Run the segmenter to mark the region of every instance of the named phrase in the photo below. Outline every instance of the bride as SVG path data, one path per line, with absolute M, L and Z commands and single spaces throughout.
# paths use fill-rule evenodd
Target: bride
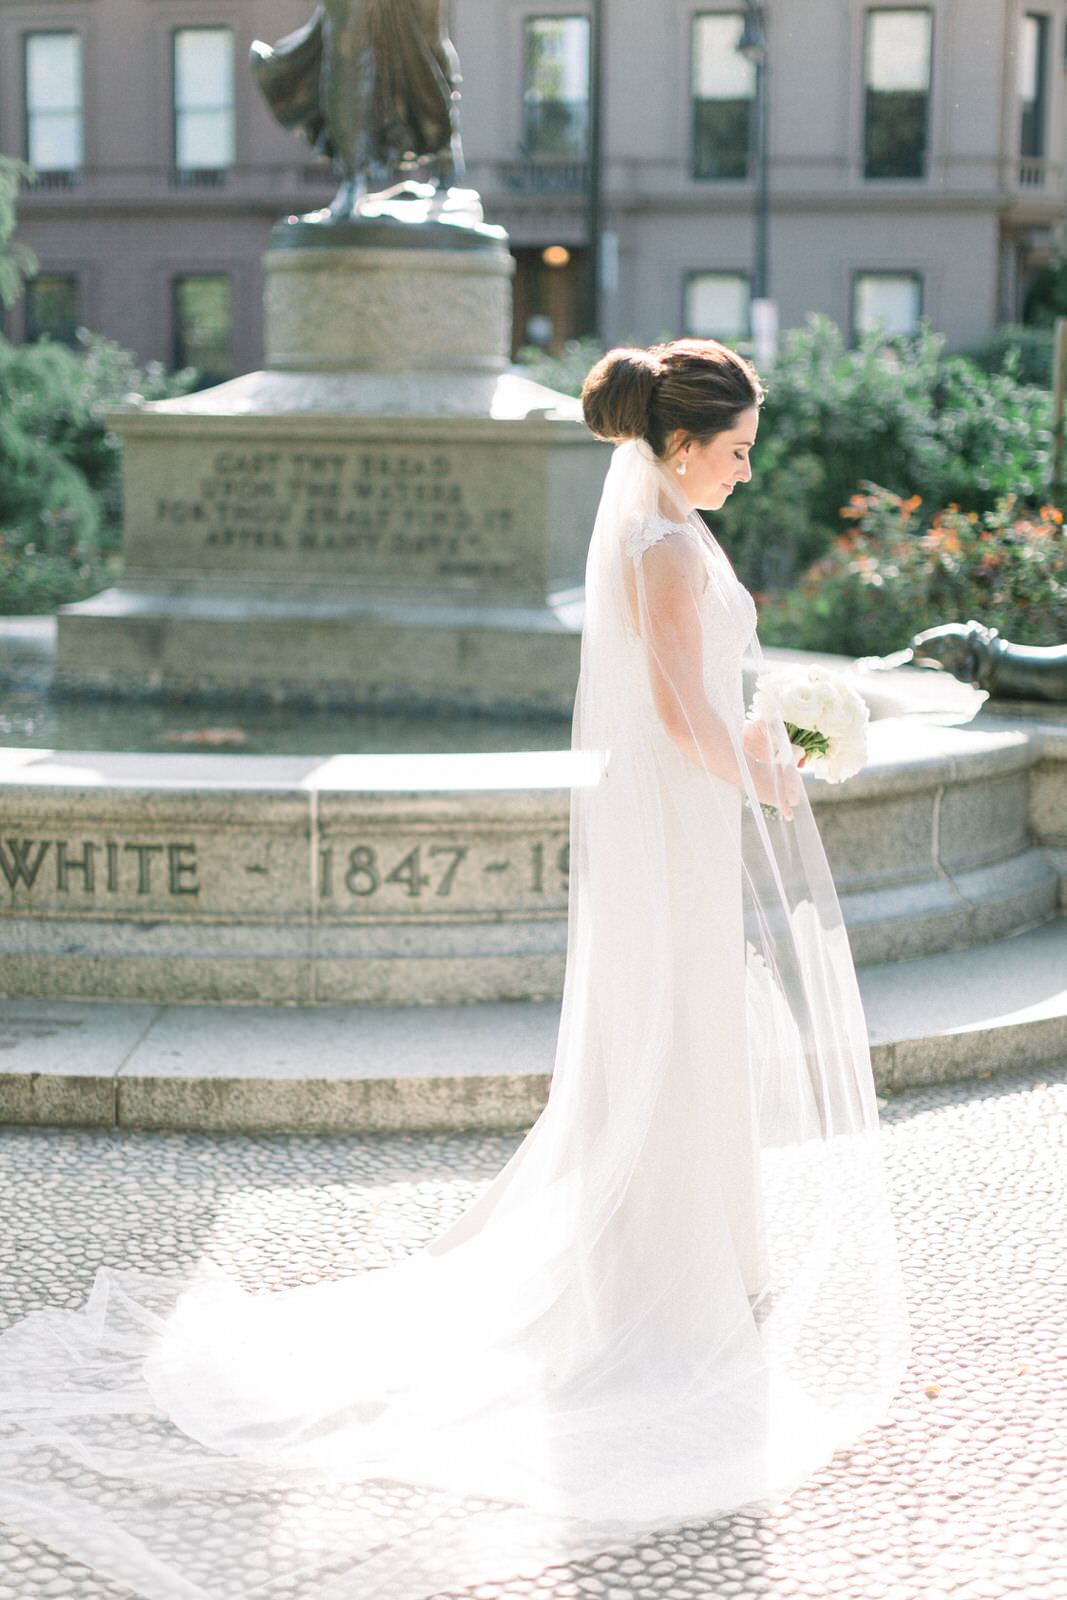
M 101 1270 L 85 1310 L 38 1312 L 0 1338 L 0 1519 L 151 1599 L 413 1600 L 528 1573 L 784 1495 L 885 1414 L 907 1355 L 907 1325 L 882 1166 L 866 1030 L 846 933 L 796 757 L 782 724 L 745 718 L 746 679 L 760 668 L 753 602 L 697 510 L 716 510 L 750 478 L 763 390 L 742 357 L 712 340 L 680 340 L 652 350 L 613 350 L 588 374 L 582 402 L 592 432 L 615 443 L 588 555 L 586 616 L 572 738 L 594 773 L 572 790 L 570 941 L 551 1095 L 537 1123 L 475 1205 L 427 1248 L 392 1267 L 270 1294 L 249 1295 L 211 1266 L 186 1283 Z

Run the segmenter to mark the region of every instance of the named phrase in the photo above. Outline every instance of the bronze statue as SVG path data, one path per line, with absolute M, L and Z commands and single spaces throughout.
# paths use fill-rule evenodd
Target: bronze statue
M 445 26 L 443 0 L 322 0 L 305 26 L 271 46 L 257 40 L 250 51 L 253 71 L 273 114 L 283 126 L 302 132 L 315 150 L 332 158 L 344 179 L 326 220 L 342 220 L 355 216 L 368 191 L 387 189 L 416 174 L 439 190 L 452 188 L 462 177 L 463 163 L 458 128 L 459 62 Z
M 1067 646 L 1039 647 L 1016 644 L 1002 638 L 996 628 L 990 628 L 972 619 L 965 624 L 948 623 L 919 632 L 910 642 L 910 650 L 888 660 L 902 663 L 907 657 L 919 664 L 942 668 L 961 680 L 983 689 L 996 698 L 1067 701 Z

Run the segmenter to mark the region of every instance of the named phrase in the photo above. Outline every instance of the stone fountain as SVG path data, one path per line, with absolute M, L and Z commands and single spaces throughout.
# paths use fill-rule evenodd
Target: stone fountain
M 424 709 L 569 713 L 578 667 L 581 573 L 607 451 L 583 432 L 574 403 L 507 370 L 511 256 L 459 178 L 452 114 L 424 104 L 404 108 L 402 149 L 428 151 L 429 178 L 382 172 L 397 156 L 375 131 L 374 94 L 354 107 L 314 99 L 322 54 L 365 9 L 332 0 L 298 36 L 256 54 L 272 106 L 341 160 L 344 182 L 330 212 L 278 224 L 266 260 L 266 369 L 179 401 L 128 407 L 114 420 L 126 443 L 127 568 L 119 586 L 59 615 L 55 683 L 81 693 L 180 695 L 245 707 L 254 699 Z M 535 1116 L 545 1090 L 567 943 L 569 793 L 599 776 L 595 760 L 563 748 L 420 754 L 415 739 L 402 754 L 161 754 L 73 747 L 0 749 L 0 992 L 15 1020 L 0 1047 L 16 1050 L 22 1026 L 52 1040 L 49 1073 L 0 1074 L 0 1116 L 17 1119 L 202 1127 L 508 1126 Z M 1067 891 L 1067 733 L 1048 725 L 956 727 L 974 714 L 925 704 L 931 676 L 906 672 L 907 690 L 856 677 L 872 708 L 872 763 L 846 786 L 811 786 L 855 955 L 890 990 L 893 965 L 1015 938 L 1053 918 Z M 323 1075 L 277 1007 L 337 1004 L 337 1083 Z M 903 1031 L 882 1042 L 884 1080 L 897 1084 L 930 1074 L 930 1041 Z M 79 999 L 121 1001 L 121 1047 L 105 1071 L 83 1044 L 99 1011 Z M 254 1046 L 219 1048 L 244 1026 L 231 1002 L 259 1002 Z M 1036 1019 L 1042 1049 L 1062 1051 L 1067 1011 Z M 975 1051 L 944 1039 L 935 1046 L 952 1071 L 974 1069 Z M 193 1069 L 182 1062 L 183 1038 L 198 1025 L 210 1044 Z M 399 40 L 433 8 L 396 3 Z M 148 1070 L 127 1063 L 152 1030 L 162 1042 Z M 160 1019 L 169 1001 L 226 1003 L 226 1012 L 188 1010 Z M 355 150 L 387 184 L 370 196 Z M 440 91 L 450 58 L 443 38 L 424 42 L 441 56 Z M 419 1006 L 442 1006 L 427 1028 Z
M 59 613 L 53 686 L 78 693 L 180 695 L 245 708 L 257 699 L 427 710 L 570 714 L 577 677 L 583 564 L 608 451 L 582 427 L 576 403 L 508 369 L 512 263 L 503 230 L 485 223 L 477 194 L 461 187 L 453 104 L 409 103 L 398 133 L 397 110 L 339 91 L 337 70 L 318 77 L 327 47 L 345 55 L 344 26 L 359 30 L 365 7 L 337 3 L 287 42 L 254 48 L 254 64 L 273 108 L 289 124 L 326 81 L 332 89 L 308 116 L 318 144 L 339 161 L 343 186 L 330 210 L 278 223 L 265 262 L 265 369 L 176 401 L 130 405 L 112 420 L 124 441 L 126 568 L 118 586 Z M 403 1002 L 532 997 L 558 991 L 565 943 L 570 752 L 321 757 L 9 752 L 0 802 L 0 889 L 7 892 L 0 948 L 0 993 L 148 999 Z M 399 29 L 424 27 L 428 7 L 396 7 Z M 416 180 L 399 172 L 415 149 L 428 169 Z M 444 35 L 423 43 L 448 64 Z M 390 86 L 400 81 L 394 62 L 378 64 Z M 369 194 L 367 177 L 399 179 Z

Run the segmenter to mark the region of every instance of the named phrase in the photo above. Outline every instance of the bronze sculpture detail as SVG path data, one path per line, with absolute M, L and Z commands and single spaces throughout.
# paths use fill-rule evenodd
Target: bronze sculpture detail
M 274 116 L 283 126 L 302 132 L 316 151 L 331 157 L 342 176 L 342 185 L 324 221 L 341 221 L 356 216 L 370 190 L 388 190 L 416 174 L 436 190 L 449 190 L 462 178 L 463 166 L 458 126 L 459 62 L 445 26 L 443 0 L 323 0 L 304 26 L 271 46 L 256 40 L 251 51 L 252 70 Z
M 948 623 L 919 632 L 910 642 L 910 658 L 917 664 L 942 668 L 961 680 L 984 689 L 994 698 L 1067 701 L 1067 646 L 1039 647 L 1017 644 L 1002 638 L 996 628 L 990 628 L 972 619 L 965 623 Z

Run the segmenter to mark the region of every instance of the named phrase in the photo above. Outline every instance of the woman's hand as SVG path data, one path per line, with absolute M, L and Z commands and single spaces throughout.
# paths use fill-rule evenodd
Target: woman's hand
M 774 752 L 769 730 L 762 721 L 749 718 L 743 723 L 742 740 L 746 753 L 751 760 L 765 763 L 773 761 Z
M 803 795 L 803 781 L 798 770 L 807 759 L 806 753 L 790 743 L 788 747 L 792 760 L 776 757 L 775 743 L 770 731 L 762 721 L 749 719 L 744 723 L 742 737 L 758 799 L 762 804 L 774 806 L 787 821 L 792 820 L 793 809 Z

